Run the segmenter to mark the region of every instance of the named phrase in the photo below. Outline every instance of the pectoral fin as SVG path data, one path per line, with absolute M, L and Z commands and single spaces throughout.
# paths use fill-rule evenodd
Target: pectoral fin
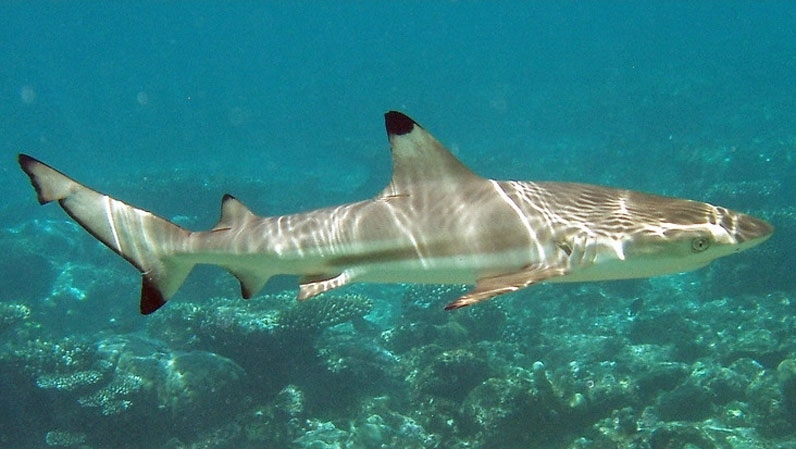
M 511 273 L 478 279 L 476 286 L 473 290 L 447 305 L 444 310 L 452 310 L 468 306 L 487 299 L 500 295 L 513 292 L 554 277 L 565 275 L 569 273 L 569 269 L 564 266 L 529 266 L 519 271 Z
M 298 299 L 303 300 L 308 299 L 330 290 L 350 283 L 352 279 L 351 273 L 345 271 L 336 275 L 329 274 L 314 276 L 306 276 L 301 279 Z

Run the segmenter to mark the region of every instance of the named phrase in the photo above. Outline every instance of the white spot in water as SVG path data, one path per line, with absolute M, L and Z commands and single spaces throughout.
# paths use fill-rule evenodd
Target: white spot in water
M 36 92 L 33 87 L 29 85 L 24 85 L 20 90 L 20 98 L 23 103 L 27 104 L 31 104 L 35 102 L 37 96 Z
M 136 101 L 139 105 L 144 106 L 148 105 L 149 103 L 149 98 L 148 94 L 144 91 L 139 91 L 136 95 Z

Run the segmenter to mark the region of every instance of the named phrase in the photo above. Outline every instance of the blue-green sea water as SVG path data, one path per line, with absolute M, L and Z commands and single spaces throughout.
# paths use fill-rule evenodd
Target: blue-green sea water
M 472 448 L 796 448 L 796 79 L 796 4 L 789 1 L 743 2 L 441 2 L 0 2 L 0 393 L 0 448 Z M 241 300 L 236 279 L 218 269 L 199 267 L 164 309 L 144 318 L 138 312 L 140 277 L 136 270 L 88 235 L 55 205 L 39 208 L 29 181 L 16 163 L 16 153 L 29 153 L 91 186 L 197 231 L 217 222 L 222 194 L 232 193 L 259 215 L 278 215 L 369 198 L 390 180 L 391 161 L 382 115 L 396 109 L 413 117 L 478 173 L 491 178 L 587 182 L 706 201 L 765 218 L 777 228 L 765 244 L 691 273 L 642 280 L 537 286 L 453 313 L 441 310 L 467 286 L 353 285 L 306 303 L 296 303 L 296 278 L 276 278 L 252 300 Z

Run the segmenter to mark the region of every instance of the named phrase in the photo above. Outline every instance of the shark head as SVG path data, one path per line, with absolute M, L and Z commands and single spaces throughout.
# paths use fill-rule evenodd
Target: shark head
M 554 247 L 546 250 L 550 258 L 560 249 L 565 255 L 568 274 L 549 280 L 553 282 L 571 282 L 650 277 L 696 270 L 719 258 L 746 250 L 763 242 L 771 236 L 774 227 L 764 221 L 752 216 L 703 202 L 649 194 L 630 190 L 605 188 L 591 185 L 562 183 L 537 183 L 527 188 L 525 198 L 539 198 L 553 230 Z
M 649 269 L 648 273 L 637 273 L 643 276 L 680 272 L 698 269 L 716 259 L 743 251 L 758 245 L 768 239 L 773 234 L 773 227 L 767 222 L 752 216 L 706 203 L 670 198 L 652 197 L 661 203 L 657 206 L 658 215 L 649 221 L 639 220 L 636 232 L 629 233 L 622 243 L 622 253 L 625 259 L 634 270 Z

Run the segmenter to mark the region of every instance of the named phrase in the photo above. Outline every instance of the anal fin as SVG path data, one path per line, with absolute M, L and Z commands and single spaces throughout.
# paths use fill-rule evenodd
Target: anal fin
M 504 294 L 513 292 L 554 277 L 565 275 L 569 273 L 569 268 L 565 266 L 530 266 L 515 272 L 478 279 L 475 288 L 471 291 L 445 306 L 445 310 L 452 310 L 464 307 Z
M 303 300 L 311 298 L 325 292 L 345 285 L 351 282 L 352 276 L 350 272 L 345 271 L 336 275 L 329 275 L 329 274 L 313 276 L 306 276 L 301 279 L 298 299 Z
M 245 299 L 249 299 L 261 290 L 270 277 L 269 275 L 236 269 L 235 270 L 227 268 L 239 281 L 241 289 L 241 296 Z

